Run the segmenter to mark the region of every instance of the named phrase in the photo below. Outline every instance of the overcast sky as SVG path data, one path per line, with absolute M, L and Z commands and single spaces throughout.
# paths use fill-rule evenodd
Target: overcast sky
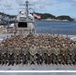
M 32 4 L 34 5 L 29 7 L 32 7 L 34 11 L 42 13 L 50 13 L 56 16 L 63 15 L 68 15 L 74 18 L 76 18 L 76 0 L 29 0 L 31 4 Z M 24 6 L 21 6 L 18 4 L 23 3 L 27 0 L 0 0 L 0 11 L 10 14 L 17 15 L 19 10 L 22 10 L 19 8 L 24 8 Z

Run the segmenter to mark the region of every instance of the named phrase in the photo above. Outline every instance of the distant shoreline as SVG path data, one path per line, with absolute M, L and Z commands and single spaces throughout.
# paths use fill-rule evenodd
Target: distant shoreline
M 64 19 L 66 20 L 62 20 L 54 19 L 43 19 L 41 20 L 52 21 L 63 21 L 66 22 L 71 20 Z M 73 19 L 73 21 L 74 21 L 74 20 Z
M 45 21 L 56 22 L 76 22 L 76 21 L 72 21 L 66 20 L 53 20 L 41 19 L 40 20 L 36 19 L 38 21 Z

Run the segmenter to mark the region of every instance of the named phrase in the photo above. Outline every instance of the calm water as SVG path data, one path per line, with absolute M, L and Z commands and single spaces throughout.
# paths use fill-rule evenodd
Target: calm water
M 57 21 L 36 21 L 37 25 L 36 26 L 37 33 L 41 33 L 39 32 L 45 33 L 49 33 L 62 34 L 68 34 L 72 35 L 76 34 L 76 21 L 66 21 L 68 22 L 59 21 L 61 22 Z

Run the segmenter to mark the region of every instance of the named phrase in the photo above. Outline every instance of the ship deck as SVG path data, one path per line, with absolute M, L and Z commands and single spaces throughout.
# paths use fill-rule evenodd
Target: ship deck
M 4 65 L 0 65 L 0 70 L 76 70 L 76 66 L 74 65 L 52 65 L 54 64 L 48 65 L 44 65 L 46 64 L 40 65 L 35 64 L 37 65 L 25 65 L 19 64 L 21 65 L 13 65 L 15 66 L 9 65 L 11 66 Z M 2 34 L 1 36 L 0 34 L 0 43 L 2 41 L 3 37 L 6 37 L 8 35 L 10 37 L 11 34 Z M 76 35 L 68 35 L 68 38 L 69 36 L 72 40 L 76 41 Z M 67 35 L 62 35 L 65 37 Z M 17 74 L 16 73 L 16 75 L 17 75 Z

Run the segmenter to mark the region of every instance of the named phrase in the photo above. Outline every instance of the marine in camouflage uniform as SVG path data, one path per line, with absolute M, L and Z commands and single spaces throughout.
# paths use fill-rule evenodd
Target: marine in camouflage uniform
M 74 53 L 73 64 L 76 65 L 76 45 L 74 45 L 73 48 Z
M 65 47 L 61 47 L 60 50 L 59 60 L 59 64 L 64 64 L 62 65 L 66 64 L 66 55 L 65 57 L 66 48 Z
M 30 56 L 30 64 L 36 64 L 36 52 L 37 54 L 36 46 L 32 45 L 32 48 L 31 46 L 29 50 Z
M 14 56 L 15 60 L 14 60 L 16 64 L 16 65 L 21 63 L 21 56 L 20 55 L 21 51 L 21 47 L 19 46 L 18 46 L 14 48 Z
M 54 47 L 52 47 L 51 50 L 51 62 L 52 64 L 56 64 L 56 57 L 55 52 L 56 48 Z
M 43 61 L 45 64 L 49 64 L 49 60 L 48 53 L 48 48 L 45 44 L 43 47 L 43 50 L 42 55 Z
M 47 59 L 48 63 L 49 64 L 53 64 L 53 60 L 54 50 L 52 46 L 48 45 L 47 51 L 48 57 L 48 61 Z
M 2 58 L 1 55 L 2 57 L 1 53 L 2 55 L 2 50 L 0 46 L 0 66 L 1 64 Z
M 2 64 L 7 64 L 7 57 L 8 59 L 7 54 L 7 48 L 4 42 L 2 45 L 1 43 L 1 51 L 2 49 L 1 53 L 2 51 L 1 56 L 1 64 L 4 65 Z
M 60 50 L 58 46 L 56 44 L 55 50 L 54 48 L 55 59 L 54 57 L 55 63 L 56 64 L 60 63 L 59 62 L 59 58 Z
M 40 65 L 41 64 L 42 66 L 43 62 L 43 56 L 42 58 L 44 50 L 44 49 L 42 45 L 40 45 L 37 49 L 37 53 L 38 53 L 37 57 L 36 61 L 37 59 L 37 64 Z
M 26 45 L 25 44 L 23 48 L 22 46 L 22 63 L 24 64 L 28 64 L 29 60 L 29 47 Z
M 1 64 L 4 65 L 5 58 L 5 54 L 3 49 L 5 48 L 2 48 L 1 60 Z
M 14 65 L 14 58 L 15 60 L 14 53 L 14 46 L 13 42 L 10 42 L 8 46 L 8 50 L 7 48 L 8 52 L 7 51 L 8 55 L 8 63 L 10 63 L 7 65 L 11 65 L 10 64 L 13 65 Z
M 68 64 L 73 65 L 74 61 L 74 58 L 75 54 L 74 53 L 74 49 L 72 45 L 71 44 L 68 51 L 68 55 L 70 56 L 67 57 L 68 59 L 67 58 L 68 62 L 67 60 Z
M 75 58 L 74 47 L 72 47 L 72 53 L 70 54 L 71 58 L 71 64 L 74 65 L 75 63 L 74 56 Z

